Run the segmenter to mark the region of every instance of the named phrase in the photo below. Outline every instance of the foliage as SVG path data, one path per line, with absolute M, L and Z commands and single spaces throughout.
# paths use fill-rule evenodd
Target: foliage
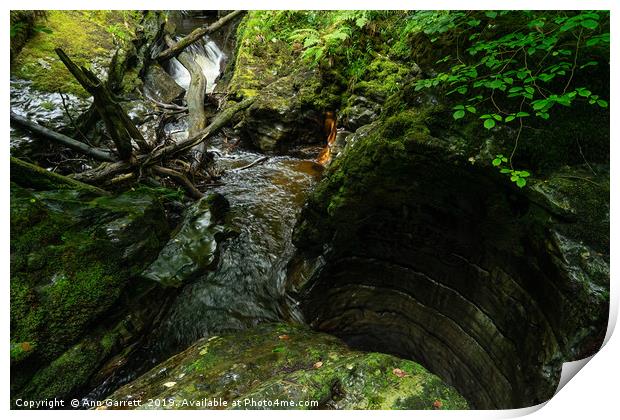
M 292 41 L 302 43 L 304 50 L 302 56 L 315 64 L 319 64 L 321 60 L 325 58 L 330 59 L 339 51 L 344 42 L 351 38 L 356 29 L 362 29 L 369 21 L 369 11 L 348 11 L 344 11 L 334 12 L 329 15 L 329 24 L 320 31 L 316 29 L 299 29 L 294 31 L 290 37 Z
M 428 88 L 445 88 L 447 95 L 457 96 L 459 104 L 454 107 L 453 119 L 478 118 L 485 129 L 492 130 L 499 124 L 516 125 L 515 150 L 526 118 L 549 120 L 555 107 L 569 107 L 579 102 L 604 108 L 608 107 L 607 100 L 592 92 L 593 87 L 576 85 L 575 80 L 584 80 L 581 74 L 608 63 L 610 41 L 608 12 L 600 11 L 559 12 L 517 12 L 505 11 L 465 12 L 425 11 L 413 14 L 407 26 L 408 30 L 422 29 L 434 42 L 449 32 L 456 40 L 455 51 L 439 60 L 436 65 L 449 67 L 431 77 L 419 80 L 416 85 L 416 90 Z M 508 163 L 511 168 L 504 168 L 494 160 L 494 166 L 498 167 L 521 187 L 526 184 L 525 177 L 512 167 L 513 150 L 510 157 L 499 163 Z
M 18 34 L 18 33 L 24 29 L 27 29 L 27 23 L 23 22 L 19 22 L 10 25 L 10 37 L 12 38 Z M 36 25 L 32 27 L 33 32 L 51 34 L 53 30 L 43 25 Z
M 530 176 L 530 172 L 523 170 L 515 170 L 511 168 L 506 167 L 505 164 L 508 163 L 508 159 L 503 155 L 499 154 L 493 159 L 492 164 L 500 170 L 500 173 L 510 176 L 510 180 L 516 184 L 519 188 L 523 188 L 527 183 L 526 179 Z

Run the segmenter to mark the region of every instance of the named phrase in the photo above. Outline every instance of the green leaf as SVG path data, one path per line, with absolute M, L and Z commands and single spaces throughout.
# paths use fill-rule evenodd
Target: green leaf
M 500 173 L 505 174 L 511 173 L 512 171 L 511 169 L 507 168 L 502 168 L 500 171 Z
M 496 120 L 500 122 L 502 121 L 502 117 L 498 114 L 492 114 L 492 117 Z
M 475 107 L 473 106 L 469 105 L 465 107 L 467 111 L 471 112 L 469 113 L 473 113 L 475 114 L 477 112 Z
M 464 105 L 460 104 L 461 105 L 457 105 L 452 108 L 455 110 L 460 110 L 464 109 Z
M 509 122 L 514 120 L 516 117 L 513 115 L 509 115 L 505 118 L 505 122 Z
M 529 116 L 530 114 L 526 112 L 518 112 L 516 115 L 516 117 L 520 118 Z
M 457 111 L 453 113 L 453 116 L 454 120 L 457 120 L 464 117 L 465 115 L 465 111 L 463 110 L 457 110 Z
M 609 107 L 608 106 L 608 102 L 604 100 L 597 100 L 597 104 L 602 107 L 605 108 Z
M 519 178 L 516 180 L 516 184 L 519 188 L 523 188 L 526 184 L 526 180 L 523 178 Z
M 488 17 L 492 19 L 496 18 L 497 16 L 497 12 L 493 11 L 486 11 L 485 14 Z
M 581 26 L 588 29 L 594 29 L 598 26 L 598 22 L 597 22 L 594 20 L 585 20 L 581 22 Z
M 495 158 L 492 162 L 493 166 L 497 166 L 496 167 L 501 165 L 502 161 L 500 158 Z
M 496 124 L 494 120 L 492 119 L 486 119 L 484 122 L 484 127 L 487 129 L 492 129 Z
M 520 171 L 520 176 L 523 177 L 529 177 L 530 175 L 531 174 L 527 171 Z
M 538 100 L 533 102 L 532 103 L 532 108 L 535 110 L 540 110 L 544 108 L 548 105 L 549 101 L 547 100 Z
M 583 97 L 589 97 L 592 93 L 592 92 L 585 88 L 577 88 L 576 90 L 579 95 Z

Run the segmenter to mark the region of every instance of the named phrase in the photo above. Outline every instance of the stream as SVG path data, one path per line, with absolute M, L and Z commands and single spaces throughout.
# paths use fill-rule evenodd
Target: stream
M 189 346 L 199 338 L 222 332 L 239 330 L 263 322 L 282 320 L 281 304 L 284 298 L 284 286 L 287 264 L 294 251 L 291 241 L 292 230 L 307 193 L 318 179 L 323 168 L 314 161 L 290 156 L 271 156 L 264 162 L 242 170 L 238 170 L 265 155 L 238 147 L 236 140 L 220 135 L 210 140 L 209 151 L 215 152 L 217 169 L 222 175 L 219 184 L 206 192 L 223 194 L 230 203 L 230 225 L 237 234 L 222 243 L 216 268 L 171 294 L 175 294 L 164 317 L 143 341 L 143 346 L 133 352 L 125 366 L 88 393 L 87 399 L 102 399 L 119 386 L 130 381 L 157 363 Z M 46 94 L 31 90 L 27 82 L 11 79 L 11 110 L 56 129 L 71 122 L 67 117 L 59 94 Z M 213 40 L 206 37 L 187 49 L 202 68 L 207 80 L 207 92 L 212 92 L 226 60 L 226 55 Z M 165 68 L 180 86 L 187 88 L 190 76 L 175 58 Z M 182 119 L 164 126 L 166 134 L 176 142 L 187 137 L 187 123 Z M 14 153 L 36 141 L 21 130 L 11 128 L 11 146 Z M 70 114 L 77 115 L 89 106 L 91 100 L 83 100 L 73 96 L 64 96 Z M 183 27 L 190 31 L 195 24 L 185 22 Z M 148 122 L 139 127 L 143 132 L 149 128 Z M 133 119 L 137 114 L 130 109 L 129 114 Z

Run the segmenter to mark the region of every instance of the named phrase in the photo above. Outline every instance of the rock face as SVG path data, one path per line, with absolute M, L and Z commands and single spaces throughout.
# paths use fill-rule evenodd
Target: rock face
M 162 206 L 155 196 L 145 191 L 129 192 L 116 197 L 96 196 L 89 190 L 58 189 L 54 191 L 32 191 L 11 183 L 11 379 L 12 397 L 30 399 L 61 398 L 70 395 L 83 385 L 99 366 L 129 335 L 131 328 L 115 315 L 120 311 L 116 306 L 122 297 L 143 292 L 145 285 L 136 279 L 145 265 L 152 260 L 168 237 L 168 226 Z
M 435 117 L 419 108 L 413 108 L 381 119 L 350 137 L 343 153 L 333 163 L 304 209 L 293 238 L 300 251 L 290 266 L 289 288 L 300 302 L 305 319 L 316 329 L 337 335 L 356 348 L 391 353 L 415 360 L 457 388 L 475 408 L 513 408 L 533 405 L 549 399 L 557 387 L 562 362 L 585 357 L 598 350 L 606 331 L 609 297 L 609 167 L 598 167 L 596 176 L 577 167 L 557 169 L 519 189 L 485 160 L 470 158 L 480 152 L 460 148 L 464 142 L 427 123 Z
M 158 64 L 151 64 L 145 72 L 144 81 L 144 91 L 147 96 L 160 102 L 168 104 L 179 98 L 185 91 L 182 87 L 178 85 L 170 75 Z
M 278 12 L 260 11 L 248 13 L 239 26 L 237 33 L 237 47 L 235 53 L 234 71 L 228 86 L 228 93 L 234 97 L 257 97 L 256 101 L 244 114 L 237 128 L 254 146 L 265 152 L 282 153 L 297 145 L 311 143 L 322 143 L 326 141 L 326 136 L 323 132 L 323 116 L 326 111 L 332 109 L 337 98 L 322 86 L 320 73 L 301 58 L 284 39 L 265 40 L 262 31 L 265 16 Z
M 305 101 L 311 96 L 313 90 L 318 84 L 318 77 L 315 72 L 309 71 L 281 78 L 262 89 L 256 100 L 245 114 L 240 127 L 254 145 L 264 152 L 284 152 L 293 146 L 301 144 L 316 143 L 324 141 L 322 122 L 323 117 L 320 109 L 313 104 Z
M 60 47 L 79 65 L 88 65 L 97 75 L 104 76 L 112 58 L 112 50 L 114 50 L 114 33 L 118 34 L 118 39 L 130 38 L 138 23 L 137 14 L 114 11 L 65 11 L 55 10 L 45 12 L 45 18 L 40 19 L 40 24 L 46 31 L 36 32 L 24 45 L 12 61 L 12 76 L 22 79 L 31 80 L 35 89 L 45 92 L 57 92 L 70 93 L 85 97 L 89 96 L 68 71 L 55 53 L 54 48 Z
M 171 358 L 136 380 L 115 392 L 110 398 L 116 402 L 142 400 L 141 409 L 206 409 L 210 408 L 265 409 L 297 408 L 374 409 L 467 409 L 467 403 L 455 390 L 414 362 L 383 354 L 352 351 L 335 337 L 314 332 L 305 327 L 281 324 L 266 324 L 232 335 L 202 339 L 183 352 Z M 148 399 L 160 399 L 166 403 L 148 405 Z M 292 402 L 310 405 L 297 407 L 288 405 Z M 215 400 L 219 406 L 212 405 Z

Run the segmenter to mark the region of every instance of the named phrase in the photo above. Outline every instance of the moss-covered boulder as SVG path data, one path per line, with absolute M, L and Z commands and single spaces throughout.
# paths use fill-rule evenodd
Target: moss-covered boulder
M 326 87 L 317 68 L 304 60 L 291 44 L 288 38 L 292 31 L 301 27 L 294 17 L 290 19 L 288 15 L 296 12 L 260 11 L 250 11 L 244 18 L 237 29 L 237 46 L 235 54 L 234 70 L 227 91 L 234 97 L 256 97 L 256 101 L 245 113 L 238 127 L 254 146 L 266 152 L 284 152 L 294 146 L 301 144 L 324 142 L 323 117 L 325 111 L 334 109 L 338 99 L 331 88 Z M 305 12 L 298 12 L 301 17 Z
M 408 355 L 456 387 L 475 408 L 513 408 L 537 404 L 551 398 L 557 386 L 562 363 L 592 355 L 600 346 L 606 331 L 609 298 L 609 167 L 605 165 L 564 167 L 530 178 L 522 190 L 481 157 L 490 143 L 484 140 L 488 133 L 462 133 L 440 117 L 442 107 L 413 106 L 401 101 L 377 121 L 358 130 L 326 172 L 303 211 L 293 237 L 300 252 L 290 266 L 289 288 L 300 302 L 307 321 L 315 328 L 341 337 L 348 343 L 362 349 Z M 423 97 L 410 100 L 424 105 Z
M 280 324 L 267 324 L 231 335 L 202 339 L 183 352 L 171 358 L 136 380 L 116 391 L 110 398 L 121 404 L 125 401 L 142 400 L 141 409 L 190 409 L 229 408 L 236 409 L 310 409 L 314 408 L 351 409 L 467 409 L 467 403 L 455 390 L 414 362 L 383 354 L 352 351 L 337 338 L 312 331 L 303 326 Z M 148 404 L 149 399 L 165 401 L 165 404 Z
M 96 330 L 114 311 L 119 312 L 122 308 L 115 308 L 122 296 L 130 296 L 145 289 L 137 277 L 145 267 L 152 260 L 168 238 L 168 226 L 163 208 L 157 196 L 147 191 L 132 191 L 116 196 L 96 196 L 91 190 L 60 189 L 48 191 L 33 191 L 11 183 L 11 268 L 10 291 L 11 296 L 12 396 L 33 399 L 63 397 L 68 395 L 87 380 L 110 350 L 114 341 L 111 336 Z M 92 337 L 84 342 L 84 336 Z
M 72 11 L 52 10 L 37 19 L 37 23 L 41 30 L 34 32 L 28 41 L 22 44 L 21 50 L 12 61 L 11 76 L 32 81 L 34 89 L 46 92 L 59 92 L 70 93 L 85 97 L 89 96 L 65 67 L 56 54 L 54 48 L 62 48 L 76 64 L 91 67 L 98 75 L 105 75 L 113 56 L 115 46 L 130 41 L 134 35 L 140 18 L 140 13 L 124 11 Z

